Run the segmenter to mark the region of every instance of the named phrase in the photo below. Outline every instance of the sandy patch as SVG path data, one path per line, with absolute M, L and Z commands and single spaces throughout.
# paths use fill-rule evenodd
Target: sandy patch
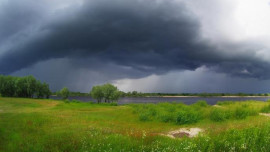
M 192 138 L 198 136 L 199 133 L 203 132 L 203 130 L 199 128 L 180 128 L 182 129 L 172 131 L 165 135 L 166 136 L 167 136 L 171 138 L 180 138 L 187 137 Z
M 265 116 L 270 117 L 270 113 L 259 113 L 259 115 L 261 115 Z

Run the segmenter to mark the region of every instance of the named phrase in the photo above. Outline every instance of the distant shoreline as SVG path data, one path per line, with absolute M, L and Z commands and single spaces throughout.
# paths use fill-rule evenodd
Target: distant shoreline
M 170 98 L 177 97 L 177 98 L 192 97 L 200 97 L 205 98 L 210 97 L 214 97 L 229 98 L 240 98 L 238 97 L 248 98 L 257 97 L 255 98 L 262 97 L 269 97 L 270 99 L 270 96 L 146 96 L 149 97 L 155 97 Z

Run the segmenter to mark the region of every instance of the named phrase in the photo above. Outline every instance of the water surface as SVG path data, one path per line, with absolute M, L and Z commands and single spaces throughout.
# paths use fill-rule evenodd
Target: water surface
M 120 98 L 118 103 L 120 104 L 139 103 L 151 103 L 170 102 L 181 102 L 185 104 L 192 104 L 200 100 L 205 100 L 208 104 L 213 105 L 217 103 L 219 101 L 243 101 L 252 100 L 261 101 L 265 101 L 270 99 L 270 97 L 123 97 L 125 98 Z M 70 100 L 75 99 L 83 102 L 87 102 L 92 101 L 96 102 L 96 100 L 91 98 L 91 97 L 76 96 L 74 97 L 69 97 Z M 55 96 L 51 96 L 52 99 L 60 99 L 60 98 Z

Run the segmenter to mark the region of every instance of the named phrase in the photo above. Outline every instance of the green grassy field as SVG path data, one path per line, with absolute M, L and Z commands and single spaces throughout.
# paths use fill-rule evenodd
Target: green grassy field
M 218 106 L 212 106 L 208 105 L 204 102 L 199 102 L 189 106 L 182 104 L 171 103 L 151 104 L 135 104 L 119 106 L 111 104 L 75 103 L 77 102 L 67 103 L 60 101 L 41 99 L 0 98 L 0 151 L 107 151 L 167 151 L 254 151 L 270 151 L 270 117 L 259 115 L 260 112 L 270 113 L 270 102 L 264 102 L 251 101 L 243 102 L 226 102 L 218 103 Z M 161 135 L 180 128 L 199 127 L 205 131 L 197 137 L 193 138 L 188 138 L 174 139 Z

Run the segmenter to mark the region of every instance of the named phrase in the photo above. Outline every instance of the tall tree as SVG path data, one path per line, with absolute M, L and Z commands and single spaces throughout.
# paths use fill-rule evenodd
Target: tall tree
M 104 97 L 103 90 L 102 91 L 102 86 L 94 86 L 91 91 L 90 94 L 92 98 L 97 99 L 97 102 L 100 103 Z
M 109 102 L 114 101 L 118 99 L 118 91 L 117 87 L 116 87 L 113 85 L 108 83 L 106 84 L 105 84 L 102 86 L 103 90 L 104 98 L 105 102 Z
M 6 76 L 0 75 L 0 92 L 1 96 L 12 97 L 25 97 L 32 98 L 35 96 L 39 98 L 48 97 L 51 93 L 50 88 L 49 90 L 49 85 L 45 83 L 42 84 L 41 82 L 36 80 L 33 76 L 20 77 Z
M 62 98 L 63 99 L 67 99 L 69 96 L 70 92 L 68 88 L 66 87 L 65 87 L 59 91 L 58 96 L 59 94 Z
M 36 85 L 37 83 L 36 79 L 32 76 L 26 76 L 26 82 L 27 90 L 26 88 L 27 92 L 27 97 L 31 98 L 32 96 L 33 98 L 36 89 Z
M 1 93 L 2 96 L 13 97 L 16 95 L 16 91 L 15 82 L 16 78 L 11 76 L 5 76 L 3 79 Z

